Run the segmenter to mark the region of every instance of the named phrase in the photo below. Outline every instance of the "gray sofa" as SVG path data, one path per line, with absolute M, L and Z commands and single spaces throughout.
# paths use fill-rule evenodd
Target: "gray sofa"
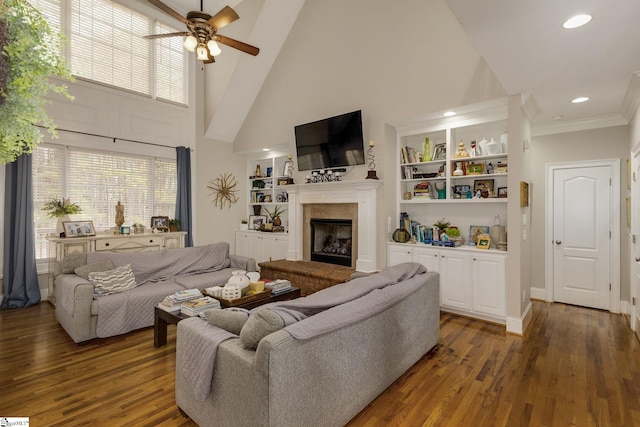
M 152 326 L 154 322 L 154 307 L 166 296 L 181 290 L 191 288 L 201 289 L 226 283 L 234 270 L 256 271 L 256 263 L 253 259 L 229 254 L 229 244 L 224 242 L 204 246 L 137 253 L 93 252 L 69 255 L 58 267 L 55 273 L 56 319 L 74 341 L 78 343 L 98 337 L 102 338 L 126 333 L 136 329 Z M 87 271 L 103 271 L 114 266 L 119 267 L 130 263 L 137 286 L 126 291 L 94 298 L 94 286 L 86 279 Z
M 253 309 L 237 336 L 212 324 L 213 312 L 208 322 L 198 318 L 186 319 L 178 323 L 175 396 L 178 407 L 201 426 L 341 426 L 349 421 L 439 342 L 439 274 L 425 270 L 420 264 L 400 264 L 374 275 L 358 278 L 292 301 L 275 303 Z M 249 337 L 255 340 L 255 319 L 265 318 L 274 314 L 284 326 L 265 330 L 255 349 L 245 339 L 245 330 L 250 328 Z M 198 361 L 199 355 L 209 352 L 216 345 L 213 363 Z M 198 387 L 198 376 L 209 377 L 204 395 Z M 361 287 L 365 290 L 352 297 Z

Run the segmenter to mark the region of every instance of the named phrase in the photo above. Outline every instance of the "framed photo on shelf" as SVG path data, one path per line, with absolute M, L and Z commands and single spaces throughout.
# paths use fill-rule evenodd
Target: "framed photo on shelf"
M 250 230 L 258 230 L 264 225 L 267 223 L 267 216 L 265 215 L 250 215 L 248 221 Z
M 455 185 L 453 191 L 453 193 L 461 196 L 461 198 L 466 198 L 468 193 L 472 190 L 470 185 Z
M 434 146 L 434 150 L 433 157 L 432 155 L 433 160 L 442 160 L 446 159 L 446 144 L 442 143 L 441 144 L 437 144 Z
M 156 229 L 162 231 L 168 231 L 169 229 L 169 217 L 167 216 L 153 216 L 151 219 L 151 227 L 152 229 Z
M 65 237 L 78 237 L 95 236 L 95 229 L 92 221 L 63 221 L 63 225 L 65 234 Z
M 486 191 L 490 193 L 494 191 L 494 180 L 492 179 L 484 179 L 482 180 L 474 180 L 474 194 L 478 191 Z
M 497 190 L 497 197 L 500 198 L 507 198 L 508 194 L 507 187 L 499 187 Z
M 473 225 L 471 226 L 470 227 L 469 238 L 469 242 L 472 243 L 477 244 L 479 236 L 487 234 L 489 234 L 489 226 L 483 226 Z
M 485 169 L 485 165 L 482 163 L 469 163 L 467 166 L 467 175 L 479 175 L 484 174 Z
M 491 241 L 491 238 L 489 234 L 483 234 L 478 237 L 477 246 L 475 246 L 479 249 L 489 249 Z

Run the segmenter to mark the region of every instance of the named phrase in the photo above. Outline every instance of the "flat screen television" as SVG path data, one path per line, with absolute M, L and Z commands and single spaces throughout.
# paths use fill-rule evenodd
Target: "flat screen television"
M 364 147 L 361 110 L 356 111 L 300 125 L 294 127 L 298 167 L 300 171 L 320 169 L 327 169 L 364 164 Z

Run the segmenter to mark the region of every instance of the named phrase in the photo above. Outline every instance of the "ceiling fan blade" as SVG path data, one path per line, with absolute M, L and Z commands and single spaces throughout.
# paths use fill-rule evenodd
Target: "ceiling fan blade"
M 143 38 L 148 39 L 153 39 L 170 37 L 181 36 L 188 36 L 192 34 L 188 32 L 175 32 L 173 33 L 167 33 L 152 35 L 148 35 L 143 37 Z
M 235 11 L 229 6 L 225 6 L 225 7 L 207 21 L 208 25 L 212 26 L 214 29 L 218 30 L 240 18 Z
M 216 41 L 224 44 L 244 52 L 254 56 L 258 55 L 259 51 L 259 48 L 231 38 L 221 35 L 217 34 L 215 37 Z
M 189 21 L 184 17 L 171 8 L 160 1 L 158 0 L 148 0 L 149 2 L 161 10 L 177 19 L 187 25 Z

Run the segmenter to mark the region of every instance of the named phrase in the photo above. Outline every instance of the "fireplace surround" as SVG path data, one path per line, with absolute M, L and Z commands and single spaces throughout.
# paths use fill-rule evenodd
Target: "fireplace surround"
M 368 272 L 378 271 L 377 260 L 377 190 L 383 181 L 377 180 L 353 180 L 337 182 L 309 184 L 291 185 L 287 186 L 289 197 L 289 234 L 287 260 L 311 260 L 305 256 L 305 234 L 310 235 L 310 226 L 304 215 L 305 205 L 331 205 L 335 209 L 347 212 L 351 204 L 353 212 L 353 240 L 352 257 L 355 258 L 354 266 L 357 271 Z M 342 215 L 337 215 L 332 218 L 342 218 Z M 340 207 L 344 203 L 344 210 Z

